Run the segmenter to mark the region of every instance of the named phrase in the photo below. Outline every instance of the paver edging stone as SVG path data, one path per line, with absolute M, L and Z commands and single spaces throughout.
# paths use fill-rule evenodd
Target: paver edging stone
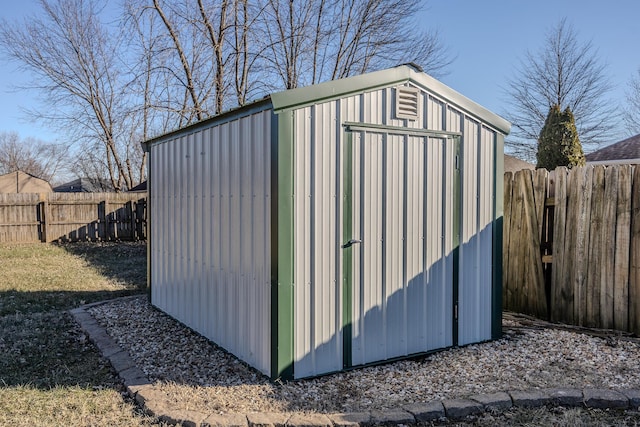
M 378 425 L 391 424 L 395 425 L 400 424 L 412 424 L 416 422 L 415 418 L 411 413 L 401 409 L 395 410 L 372 410 L 370 423 L 373 425 Z
M 318 414 L 310 414 L 294 413 L 287 422 L 287 426 L 294 427 L 333 427 L 331 420 L 324 414 L 316 413 Z
M 526 408 L 539 407 L 543 406 L 549 403 L 553 400 L 545 390 L 535 389 L 531 390 L 515 390 L 507 392 L 511 397 L 514 406 Z
M 419 422 L 423 422 L 436 420 L 445 417 L 445 411 L 444 406 L 441 401 L 437 400 L 423 403 L 417 403 L 405 405 L 404 404 L 403 409 L 411 413 L 415 418 Z
M 328 414 L 329 419 L 330 419 L 335 427 L 348 427 L 366 425 L 370 423 L 371 419 L 371 414 L 368 412 L 359 412 L 355 413 L 340 413 Z
M 446 399 L 442 401 L 444 406 L 446 417 L 454 419 L 462 419 L 468 417 L 466 416 L 475 415 L 484 412 L 484 407 L 479 403 L 470 399 Z
M 584 397 L 582 389 L 566 388 L 555 388 L 553 389 L 545 389 L 545 393 L 551 398 L 551 403 L 555 405 L 566 406 L 570 406 L 574 407 L 583 405 Z
M 470 399 L 475 401 L 483 405 L 486 410 L 494 411 L 507 409 L 512 407 L 513 403 L 509 394 L 505 392 L 498 392 L 494 393 L 491 393 L 475 395 L 470 396 Z
M 247 416 L 248 423 L 250 427 L 286 427 L 289 419 L 291 415 L 284 413 L 248 413 Z
M 183 410 L 173 411 L 168 411 L 167 413 L 157 416 L 160 421 L 170 424 L 179 424 L 183 427 L 199 427 L 203 425 L 205 419 L 209 416 L 195 411 Z
M 604 389 L 584 389 L 583 393 L 584 395 L 584 404 L 588 407 L 603 409 L 611 408 L 616 409 L 624 409 L 629 407 L 629 399 L 624 394 L 614 390 Z
M 629 406 L 634 409 L 636 409 L 640 408 L 640 389 L 631 389 L 627 390 L 621 390 L 620 392 L 626 396 L 629 400 Z
M 320 414 L 271 413 L 229 414 L 205 414 L 195 411 L 171 409 L 165 394 L 157 387 L 151 384 L 147 377 L 135 364 L 129 354 L 118 345 L 85 309 L 112 301 L 111 300 L 89 304 L 68 311 L 100 351 L 103 357 L 107 358 L 124 382 L 128 392 L 146 412 L 164 422 L 186 426 L 267 427 L 324 427 L 328 426 L 343 427 L 360 426 L 374 424 L 407 424 L 444 418 L 459 419 L 479 414 L 487 410 L 502 410 L 512 407 L 538 407 L 550 404 L 564 406 L 579 406 L 583 404 L 588 407 L 604 409 L 608 408 L 615 409 L 636 408 L 640 407 L 640 389 L 611 390 L 607 389 L 578 389 L 566 388 L 521 390 L 475 395 L 467 399 L 449 399 L 403 405 L 395 410 L 347 413 Z M 131 296 L 118 299 L 130 299 L 137 296 Z

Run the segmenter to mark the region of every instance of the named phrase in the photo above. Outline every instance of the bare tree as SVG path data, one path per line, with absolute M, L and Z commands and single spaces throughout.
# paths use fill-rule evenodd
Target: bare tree
M 0 44 L 7 55 L 37 76 L 30 86 L 39 90 L 48 108 L 45 112 L 33 112 L 37 118 L 45 120 L 79 140 L 98 142 L 108 167 L 109 178 L 116 191 L 131 187 L 141 178 L 134 174 L 132 165 L 140 160 L 128 157 L 120 147 L 122 138 L 128 136 L 123 127 L 126 121 L 129 98 L 124 90 L 124 79 L 118 58 L 121 39 L 116 32 L 100 22 L 100 8 L 95 0 L 40 0 L 43 18 L 33 17 L 22 23 L 4 23 L 0 31 Z
M 574 114 L 580 139 L 587 152 L 610 138 L 612 129 L 616 126 L 615 109 L 607 96 L 611 88 L 604 63 L 600 61 L 599 54 L 590 42 L 581 42 L 573 28 L 563 19 L 547 33 L 543 46 L 537 53 L 527 52 L 516 70 L 513 78 L 509 80 L 505 89 L 508 101 L 509 109 L 504 116 L 513 123 L 512 134 L 507 143 L 513 151 L 528 159 L 534 159 L 537 146 L 537 140 L 550 107 L 557 104 L 563 110 L 569 107 Z
M 415 31 L 414 15 L 426 0 L 171 0 L 124 0 L 121 20 L 101 21 L 103 3 L 97 0 L 40 0 L 41 14 L 21 23 L 3 23 L 0 33 L 0 47 L 8 57 L 37 76 L 27 87 L 38 91 L 46 105 L 45 109 L 30 112 L 35 120 L 46 121 L 66 133 L 74 144 L 77 171 L 95 179 L 108 178 L 116 191 L 130 188 L 144 179 L 146 158 L 138 143 L 163 132 L 204 119 L 273 91 L 345 77 L 406 62 L 416 62 L 435 75 L 441 74 L 451 62 L 436 33 Z
M 146 50 L 147 58 L 152 61 L 143 74 L 157 82 L 162 81 L 166 83 L 151 89 L 151 104 L 156 108 L 162 108 L 179 118 L 179 127 L 198 121 L 236 105 L 232 98 L 237 98 L 240 104 L 244 103 L 248 83 L 246 42 L 249 22 L 243 22 L 249 15 L 247 0 L 188 0 L 176 1 L 154 0 L 127 0 L 126 4 L 130 20 L 139 28 L 140 43 Z M 235 36 L 240 58 L 234 62 L 234 52 L 231 39 Z M 241 95 L 231 96 L 229 88 L 237 88 Z M 238 74 L 235 83 L 232 76 L 234 63 Z M 145 26 L 153 26 L 151 33 Z M 160 25 L 154 23 L 159 19 Z
M 636 74 L 631 79 L 628 85 L 628 89 L 626 93 L 626 98 L 627 104 L 625 108 L 623 117 L 627 130 L 630 134 L 635 135 L 640 133 L 640 67 Z
M 263 57 L 272 76 L 278 76 L 280 81 L 275 83 L 275 87 L 293 88 L 304 85 L 342 78 L 408 62 L 414 62 L 422 66 L 425 71 L 435 76 L 441 76 L 452 61 L 436 32 L 416 31 L 412 21 L 416 12 L 425 4 L 422 0 L 312 0 L 304 2 L 289 0 L 264 0 L 261 30 L 266 34 L 263 38 L 268 44 Z
M 0 174 L 4 174 L 17 171 L 22 171 L 30 174 L 50 182 L 54 182 L 61 178 L 60 174 L 64 173 L 64 167 L 68 152 L 68 147 L 61 144 L 47 143 L 43 141 L 32 138 L 21 138 L 16 132 L 4 132 L 0 134 Z

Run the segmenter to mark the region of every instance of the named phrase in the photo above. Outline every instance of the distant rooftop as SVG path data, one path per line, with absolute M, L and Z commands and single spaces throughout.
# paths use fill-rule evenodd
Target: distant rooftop
M 529 169 L 533 170 L 535 169 L 535 165 L 522 160 L 508 154 L 504 154 L 504 172 L 510 172 L 514 173 L 521 170 L 525 169 Z
M 109 192 L 113 191 L 113 188 L 108 180 L 100 180 L 89 178 L 79 178 L 74 180 L 52 188 L 54 192 Z
M 610 145 L 586 155 L 586 160 L 591 163 L 598 162 L 605 163 L 615 161 L 619 163 L 625 162 L 632 163 L 640 163 L 640 134 L 639 134 Z

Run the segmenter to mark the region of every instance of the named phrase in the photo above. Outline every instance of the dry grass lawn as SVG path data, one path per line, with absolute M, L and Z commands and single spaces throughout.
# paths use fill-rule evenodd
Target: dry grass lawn
M 145 292 L 146 258 L 144 244 L 110 244 L 81 243 L 62 245 L 32 244 L 0 244 L 0 355 L 0 425 L 23 426 L 131 426 L 154 425 L 154 420 L 141 414 L 138 408 L 123 395 L 123 387 L 111 368 L 79 329 L 66 310 L 82 304 L 136 293 Z

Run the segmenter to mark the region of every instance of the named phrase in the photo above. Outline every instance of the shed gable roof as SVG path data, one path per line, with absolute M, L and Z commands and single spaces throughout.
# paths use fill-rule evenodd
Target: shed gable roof
M 408 65 L 402 65 L 397 67 L 304 87 L 278 92 L 271 94 L 272 105 L 276 112 L 312 104 L 321 101 L 326 101 L 389 86 L 411 82 L 420 87 L 424 90 L 441 98 L 482 121 L 489 124 L 506 135 L 510 132 L 511 124 L 506 120 L 478 104 L 432 77 Z
M 142 143 L 146 150 L 149 145 L 183 133 L 233 120 L 256 112 L 271 108 L 277 113 L 284 110 L 296 108 L 340 98 L 373 90 L 411 82 L 425 91 L 432 94 L 485 123 L 506 135 L 510 132 L 511 124 L 501 117 L 423 72 L 418 67 L 411 65 L 401 65 L 396 67 L 303 87 L 276 92 L 243 106 L 226 111 L 220 114 L 152 138 Z

